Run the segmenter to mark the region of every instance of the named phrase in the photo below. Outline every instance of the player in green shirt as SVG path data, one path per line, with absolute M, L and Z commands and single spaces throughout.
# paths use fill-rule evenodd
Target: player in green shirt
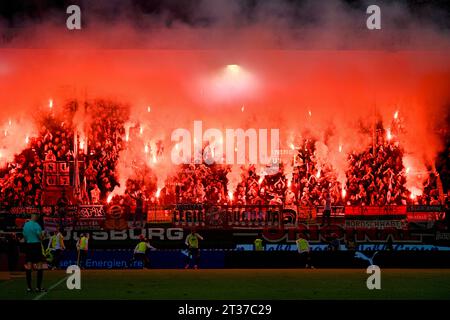
M 258 235 L 258 237 L 259 238 L 255 239 L 254 244 L 255 251 L 264 251 L 264 247 L 263 240 L 261 236 L 262 235 Z
M 143 263 L 143 267 L 146 268 L 150 268 L 150 262 L 148 257 L 147 256 L 147 251 L 150 250 L 155 250 L 155 248 L 154 247 L 150 245 L 149 240 L 145 238 L 145 236 L 141 234 L 139 238 L 139 242 L 136 246 L 133 253 L 133 257 L 131 261 L 129 262 L 129 266 L 132 266 L 135 261 L 140 261 Z
M 78 254 L 77 263 L 78 267 L 79 265 L 82 270 L 86 267 L 86 263 L 89 246 L 89 233 L 83 233 L 79 239 L 78 240 L 76 245 Z
M 199 249 L 199 240 L 204 240 L 203 237 L 196 233 L 194 229 L 193 230 L 192 228 L 190 233 L 186 238 L 185 244 L 188 246 L 189 253 L 188 254 L 186 261 L 185 269 L 188 269 L 192 260 L 194 260 L 194 269 L 198 269 L 199 258 L 200 254 Z
M 305 265 L 305 268 L 314 268 L 311 263 L 310 246 L 307 240 L 306 241 L 307 236 L 303 237 L 299 235 L 297 240 L 296 241 L 297 248 L 300 255 L 301 261 L 302 264 Z

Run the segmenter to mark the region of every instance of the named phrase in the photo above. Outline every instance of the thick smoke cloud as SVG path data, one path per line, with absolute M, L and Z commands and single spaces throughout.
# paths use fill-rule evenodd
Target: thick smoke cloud
M 382 2 L 382 31 L 370 31 L 365 28 L 367 3 L 350 4 L 340 1 L 188 1 L 141 2 L 137 1 L 81 1 L 83 30 L 70 32 L 65 27 L 65 7 L 42 11 L 38 19 L 20 15 L 1 20 L 0 26 L 3 42 L 0 51 L 0 125 L 6 127 L 10 119 L 23 119 L 47 110 L 49 98 L 53 99 L 55 111 L 68 99 L 105 98 L 121 101 L 131 105 L 130 124 L 143 123 L 145 140 L 163 139 L 170 147 L 170 134 L 174 128 L 192 128 L 193 120 L 203 120 L 205 128 L 280 128 L 281 148 L 286 149 L 302 134 L 308 132 L 325 146 L 323 158 L 330 158 L 342 176 L 345 164 L 338 153 L 339 145 L 345 153 L 371 142 L 358 131 L 361 119 L 369 125 L 376 115 L 388 127 L 396 110 L 405 121 L 407 132 L 402 141 L 416 171 L 424 170 L 425 164 L 433 161 L 442 143 L 434 130 L 447 111 L 450 99 L 449 36 L 445 13 L 431 6 L 420 9 L 434 19 L 430 20 L 420 17 L 407 5 L 396 2 Z M 24 146 L 0 139 L 4 153 L 11 155 Z M 242 67 L 241 74 L 227 79 L 225 65 L 236 64 Z M 31 135 L 37 130 L 28 123 L 21 135 Z M 158 171 L 163 175 L 171 169 L 166 165 Z

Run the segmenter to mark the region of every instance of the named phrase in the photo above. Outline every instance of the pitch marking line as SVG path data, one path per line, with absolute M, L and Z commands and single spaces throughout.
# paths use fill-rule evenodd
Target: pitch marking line
M 49 292 L 53 289 L 55 288 L 68 278 L 68 276 L 66 276 L 53 285 L 45 292 L 40 293 L 39 295 L 32 299 L 35 300 L 39 300 L 43 297 Z

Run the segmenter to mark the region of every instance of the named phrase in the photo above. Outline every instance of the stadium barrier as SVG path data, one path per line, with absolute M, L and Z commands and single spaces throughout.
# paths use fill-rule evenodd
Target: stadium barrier
M 196 204 L 177 204 L 173 205 L 148 205 L 143 218 L 149 224 L 166 224 L 179 227 L 229 228 L 269 228 L 296 227 L 301 224 L 321 222 L 324 207 L 303 207 L 295 205 L 219 205 Z M 33 213 L 42 215 L 48 226 L 56 226 L 62 224 L 79 228 L 121 230 L 129 228 L 128 222 L 134 220 L 134 208 L 115 204 L 111 205 L 72 205 L 61 208 L 57 206 L 27 207 L 0 207 L 0 219 L 7 217 L 13 219 L 23 220 Z M 428 223 L 445 219 L 444 206 L 333 206 L 331 216 L 333 223 L 356 225 L 373 225 L 369 220 L 382 220 L 394 226 L 401 226 L 407 222 Z

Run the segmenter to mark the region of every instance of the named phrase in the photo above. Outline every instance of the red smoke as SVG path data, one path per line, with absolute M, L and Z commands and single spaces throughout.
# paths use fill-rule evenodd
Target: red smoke
M 0 126 L 4 129 L 10 119 L 30 119 L 36 112 L 48 112 L 48 100 L 53 99 L 55 112 L 68 99 L 106 98 L 128 103 L 132 109 L 130 122 L 140 122 L 144 127 L 144 140 L 162 139 L 166 141 L 166 151 L 170 151 L 169 141 L 172 130 L 181 127 L 191 129 L 194 120 L 203 120 L 204 127 L 227 128 L 280 128 L 280 147 L 288 150 L 295 137 L 306 132 L 327 145 L 323 156 L 336 160 L 335 166 L 343 165 L 338 154 L 340 145 L 344 153 L 364 147 L 368 137 L 359 134 L 359 120 L 369 125 L 377 114 L 388 128 L 396 110 L 405 122 L 407 131 L 401 142 L 410 156 L 423 166 L 427 161 L 432 162 L 440 146 L 440 140 L 434 130 L 446 113 L 450 100 L 450 67 L 448 38 L 432 28 L 413 25 L 408 29 L 397 32 L 394 28 L 379 34 L 376 50 L 337 50 L 340 44 L 354 43 L 356 48 L 364 48 L 368 43 L 360 33 L 352 33 L 343 21 L 360 17 L 353 12 L 349 13 L 334 5 L 320 12 L 323 25 L 331 28 L 332 32 L 318 28 L 289 30 L 281 21 L 271 21 L 266 14 L 276 9 L 284 13 L 288 12 L 285 4 L 282 8 L 266 8 L 258 11 L 258 22 L 242 28 L 227 28 L 228 17 L 217 24 L 224 28 L 198 29 L 180 26 L 174 28 L 153 29 L 140 33 L 129 26 L 127 22 L 111 26 L 91 22 L 89 30 L 72 34 L 63 28 L 47 25 L 34 29 L 28 28 L 12 43 L 11 48 L 0 49 Z M 224 68 L 232 63 L 241 66 L 247 77 L 241 82 L 231 79 L 221 82 Z M 383 45 L 387 32 L 389 41 L 406 38 L 411 39 L 407 50 L 393 51 L 390 45 Z M 0 131 L 0 148 L 19 151 L 22 146 L 3 139 Z M 218 10 L 231 16 L 235 9 L 222 2 L 223 8 L 213 8 L 205 4 L 206 10 Z M 313 48 L 312 50 L 281 50 L 278 41 L 298 47 Z M 181 49 L 154 49 L 163 47 L 173 48 L 175 43 Z M 35 132 L 31 125 L 25 125 L 26 131 Z M 401 8 L 394 6 L 397 13 L 402 13 Z

